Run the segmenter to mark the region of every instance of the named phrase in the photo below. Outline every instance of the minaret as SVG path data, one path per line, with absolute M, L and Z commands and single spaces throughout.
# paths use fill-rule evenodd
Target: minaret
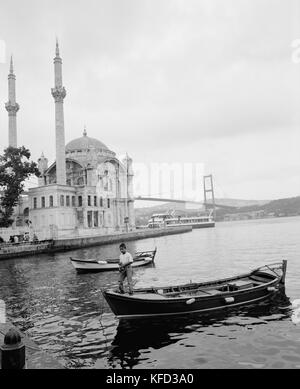
M 135 227 L 135 221 L 134 204 L 133 183 L 134 172 L 133 169 L 133 162 L 132 158 L 129 157 L 127 153 L 126 154 L 126 155 L 122 162 L 123 162 L 126 172 L 126 182 L 127 186 L 126 201 L 127 215 L 129 219 L 129 223 L 130 229 L 134 229 Z
M 5 107 L 8 113 L 9 119 L 9 146 L 12 147 L 17 147 L 17 122 L 16 117 L 20 107 L 19 106 L 16 102 L 16 78 L 14 73 L 13 64 L 13 60 L 11 56 L 10 67 L 10 72 L 8 76 L 8 101 L 5 105 Z
M 84 129 L 83 136 L 87 136 L 87 132 L 86 125 L 84 125 Z
M 64 121 L 64 110 L 63 105 L 64 99 L 66 95 L 66 91 L 63 86 L 62 79 L 62 59 L 60 58 L 58 41 L 56 41 L 56 55 L 54 59 L 55 81 L 55 87 L 51 91 L 53 97 L 55 101 L 55 116 L 56 138 L 56 183 L 62 185 L 66 185 L 66 172 L 65 149 L 65 144 Z
M 134 172 L 133 169 L 133 160 L 126 153 L 127 161 L 127 178 L 128 198 L 128 209 L 129 225 L 131 229 L 135 228 L 135 219 L 134 204 L 133 183 Z

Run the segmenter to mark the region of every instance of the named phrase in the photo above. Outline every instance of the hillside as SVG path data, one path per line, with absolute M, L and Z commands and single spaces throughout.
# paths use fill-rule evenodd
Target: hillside
M 280 199 L 271 201 L 263 200 L 251 200 L 229 199 L 216 199 L 216 204 L 237 207 L 234 209 L 217 209 L 216 214 L 216 221 L 248 219 L 268 217 L 291 216 L 300 215 L 300 196 L 292 198 Z M 152 214 L 168 212 L 175 210 L 177 215 L 186 215 L 186 216 L 198 214 L 201 208 L 196 207 L 192 209 L 185 208 L 185 204 L 169 203 L 165 203 L 145 208 L 139 208 L 135 209 L 136 221 L 136 225 L 146 225 Z
M 274 217 L 293 216 L 300 215 L 300 196 L 297 197 L 281 199 L 270 201 L 264 204 L 258 205 L 246 206 L 240 207 L 234 210 L 221 210 L 221 209 L 217 211 L 217 220 L 223 220 L 224 218 L 231 219 L 240 219 L 234 215 L 238 215 L 241 218 L 245 218 L 270 217 Z M 232 215 L 232 218 L 229 216 Z
M 215 200 L 216 204 L 231 206 L 236 207 L 258 206 L 260 206 L 270 202 L 270 200 L 254 200 L 234 199 L 227 199 L 221 198 Z

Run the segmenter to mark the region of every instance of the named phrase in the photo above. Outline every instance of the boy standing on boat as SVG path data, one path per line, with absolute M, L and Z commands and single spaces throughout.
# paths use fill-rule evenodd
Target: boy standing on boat
M 119 260 L 119 269 L 120 273 L 119 282 L 119 287 L 120 293 L 125 294 L 123 282 L 127 276 L 127 280 L 129 288 L 129 294 L 131 295 L 133 294 L 132 277 L 132 268 L 131 264 L 133 263 L 133 259 L 131 254 L 127 251 L 126 246 L 123 242 L 119 247 L 121 252 Z

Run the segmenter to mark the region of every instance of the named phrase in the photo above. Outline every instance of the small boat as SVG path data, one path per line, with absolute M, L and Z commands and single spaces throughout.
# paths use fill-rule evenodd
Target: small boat
M 193 313 L 206 313 L 230 307 L 237 307 L 257 303 L 274 295 L 285 283 L 285 278 L 287 263 L 284 259 L 282 262 L 263 266 L 248 273 L 239 276 L 207 282 L 197 283 L 190 283 L 182 285 L 134 289 L 133 295 L 125 294 L 120 294 L 117 289 L 103 291 L 104 296 L 114 314 L 119 318 L 138 318 L 186 314 Z
M 119 269 L 119 259 L 107 259 L 103 260 L 89 259 L 81 259 L 70 257 L 71 262 L 78 273 L 95 272 L 110 271 Z M 134 255 L 133 259 L 134 261 L 132 265 L 134 268 L 148 265 L 155 262 L 154 261 L 157 249 L 151 251 L 146 251 L 138 252 Z

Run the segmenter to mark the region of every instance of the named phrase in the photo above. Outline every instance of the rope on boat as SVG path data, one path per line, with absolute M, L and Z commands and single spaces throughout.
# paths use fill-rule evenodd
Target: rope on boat
M 274 273 L 277 277 L 281 277 L 280 276 L 277 272 L 274 271 L 276 270 L 272 269 L 267 265 L 265 265 L 268 269 Z

